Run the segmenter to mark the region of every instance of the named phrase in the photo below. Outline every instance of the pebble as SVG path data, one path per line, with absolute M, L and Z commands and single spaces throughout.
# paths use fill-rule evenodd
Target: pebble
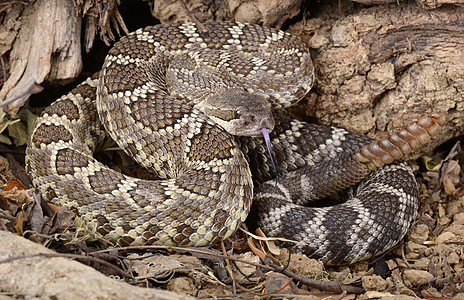
M 454 215 L 453 217 L 453 221 L 455 221 L 455 222 L 464 220 L 464 212 L 460 212 L 460 213 Z
M 439 235 L 436 239 L 436 241 L 438 244 L 442 244 L 444 243 L 451 238 L 455 237 L 456 235 L 454 233 L 450 232 L 443 232 L 443 233 Z
M 433 275 L 426 271 L 420 270 L 416 270 L 410 269 L 412 270 L 405 270 L 404 273 L 404 277 L 405 281 L 409 281 L 412 286 L 416 287 L 428 284 L 428 281 L 433 278 Z
M 289 270 L 298 274 L 310 276 L 314 278 L 320 276 L 324 271 L 324 265 L 320 262 L 314 259 L 309 259 L 306 255 L 299 253 L 291 253 L 290 260 L 288 267 Z M 287 249 L 281 249 L 281 253 L 278 257 L 280 261 L 285 262 L 288 260 L 288 254 L 289 254 Z
M 436 288 L 430 287 L 430 288 L 422 290 L 421 292 L 422 296 L 426 299 L 439 299 L 443 297 L 443 295 L 442 294 L 438 292 Z
M 446 228 L 446 232 L 447 231 L 454 233 L 456 235 L 464 235 L 464 225 L 460 224 L 453 224 Z
M 427 240 L 428 239 L 429 231 L 429 227 L 425 224 L 419 224 L 412 227 L 409 233 L 409 240 L 419 244 L 421 244 Z
M 427 249 L 427 246 L 422 245 L 411 241 L 409 241 L 405 243 L 405 246 L 406 258 L 411 259 L 418 259 L 423 252 Z
M 430 258 L 424 257 L 423 257 L 414 262 L 413 266 L 416 270 L 417 269 L 427 270 L 429 264 Z
M 192 279 L 188 277 L 178 277 L 170 280 L 167 285 L 167 290 L 173 291 L 178 293 L 182 293 L 194 296 L 195 295 L 197 294 L 197 289 L 194 284 Z
M 364 276 L 361 278 L 362 282 L 362 287 L 367 291 L 382 291 L 386 289 L 387 287 L 387 281 L 380 276 L 376 275 L 373 275 L 369 276 Z
M 460 259 L 459 255 L 454 252 L 453 252 L 448 255 L 447 260 L 449 264 L 458 264 L 460 260 Z

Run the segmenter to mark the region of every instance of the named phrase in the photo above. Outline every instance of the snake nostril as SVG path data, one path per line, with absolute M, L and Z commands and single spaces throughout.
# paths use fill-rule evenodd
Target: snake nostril
M 260 127 L 263 128 L 269 129 L 269 131 L 272 131 L 274 128 L 274 124 L 273 120 L 268 119 L 270 118 L 264 118 L 266 119 L 262 119 L 260 123 Z

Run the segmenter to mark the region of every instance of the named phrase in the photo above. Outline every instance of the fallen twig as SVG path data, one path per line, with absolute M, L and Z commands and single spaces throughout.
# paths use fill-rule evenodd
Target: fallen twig
M 275 270 L 273 271 L 279 272 L 283 274 L 301 282 L 309 287 L 315 288 L 320 290 L 338 293 L 341 293 L 345 291 L 349 293 L 360 294 L 364 293 L 366 291 L 362 288 L 350 285 L 346 285 L 340 282 L 336 281 L 321 281 L 315 280 L 303 275 L 297 274 L 293 272 L 278 265 L 271 261 L 265 262 Z
M 6 82 L 7 78 L 6 69 L 4 61 L 3 56 L 0 56 L 0 60 L 2 68 L 3 80 L 3 85 Z
M 202 32 L 206 32 L 208 31 L 206 27 L 193 15 L 187 7 L 184 1 L 183 0 L 179 0 L 180 3 L 183 8 L 186 12 L 188 17 L 189 17 L 192 22 L 194 22 L 198 29 L 199 28 Z
M 405 253 L 405 246 L 403 242 L 401 245 L 401 255 L 402 259 L 405 264 L 409 269 L 413 269 L 413 268 L 409 263 L 406 258 Z
M 445 283 L 449 283 L 455 285 L 464 282 L 464 272 L 460 272 L 458 273 L 454 273 L 444 278 L 437 278 L 435 277 L 430 279 L 428 282 L 430 286 L 437 287 L 441 288 Z
M 16 219 L 16 218 L 8 214 L 4 211 L 1 208 L 0 210 L 0 218 L 6 219 L 10 221 L 15 221 Z
M 8 231 L 8 229 L 6 225 L 1 218 L 1 214 L 0 216 L 0 230 L 7 231 Z
M 195 253 L 207 256 L 213 256 L 219 258 L 232 260 L 258 267 L 266 271 L 273 271 L 281 273 L 298 281 L 310 287 L 329 292 L 341 293 L 344 291 L 351 293 L 360 294 L 365 292 L 363 288 L 343 284 L 336 281 L 320 281 L 312 279 L 306 276 L 297 274 L 287 269 L 276 264 L 269 259 L 266 261 L 267 265 L 251 262 L 231 256 L 216 253 L 206 249 L 189 247 L 161 246 L 156 246 L 153 245 L 149 246 L 133 246 L 101 250 L 89 253 L 89 255 L 116 251 L 160 249 L 181 252 Z
M 0 103 L 0 108 L 4 107 L 23 97 L 27 96 L 31 94 L 35 94 L 41 92 L 43 89 L 43 87 L 36 83 L 35 79 L 32 79 L 29 83 L 24 86 L 21 91 L 20 91 L 15 95 L 6 99 L 1 102 Z
M 229 273 L 230 278 L 231 276 L 232 282 L 232 289 L 234 294 L 236 294 L 236 289 L 237 283 L 234 276 L 231 265 L 230 264 L 230 260 L 227 258 L 225 258 L 225 263 L 226 261 L 227 268 L 226 268 Z M 221 241 L 221 249 L 223 253 L 223 255 L 227 257 L 228 256 L 223 241 Z

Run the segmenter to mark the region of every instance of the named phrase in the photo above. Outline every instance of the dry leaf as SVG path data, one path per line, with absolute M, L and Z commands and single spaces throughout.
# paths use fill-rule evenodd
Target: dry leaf
M 4 184 L 3 189 L 5 191 L 9 191 L 13 190 L 13 188 L 17 187 L 17 190 L 24 190 L 28 189 L 22 184 L 22 182 L 15 178 L 11 178 Z

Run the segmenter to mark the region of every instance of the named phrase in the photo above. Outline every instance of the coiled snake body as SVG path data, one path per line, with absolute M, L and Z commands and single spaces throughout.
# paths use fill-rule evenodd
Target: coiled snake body
M 233 138 L 228 132 L 245 136 L 258 136 L 262 127 L 273 130 L 271 138 L 283 176 L 277 181 L 271 181 L 256 189 L 254 209 L 258 212 L 258 224 L 270 234 L 303 241 L 307 245 L 298 247 L 309 255 L 323 258 L 327 263 L 346 264 L 382 253 L 394 245 L 403 237 L 414 218 L 418 205 L 418 191 L 412 171 L 404 164 L 399 162 L 371 172 L 424 142 L 443 120 L 439 117 L 427 117 L 394 138 L 366 146 L 370 141 L 367 137 L 342 130 L 309 124 L 290 119 L 281 113 L 271 113 L 270 109 L 285 108 L 302 98 L 312 86 L 313 69 L 307 48 L 299 39 L 283 32 L 259 26 L 226 22 L 206 23 L 207 31 L 201 32 L 192 24 L 154 26 L 139 30 L 122 39 L 110 51 L 98 78 L 89 79 L 46 109 L 37 121 L 27 149 L 26 166 L 34 184 L 48 201 L 76 208 L 80 218 L 109 240 L 125 245 L 153 244 L 205 246 L 229 237 L 248 216 L 253 197 L 253 181 L 249 163 L 257 182 L 270 179 L 273 173 L 261 139 L 247 137 Z M 128 177 L 108 168 L 93 158 L 92 154 L 104 135 L 102 124 L 116 142 L 139 163 L 157 175 L 160 180 L 150 181 Z M 327 208 L 300 208 L 300 204 L 325 196 L 361 181 L 357 196 L 343 204 Z M 417 145 L 410 140 L 420 140 Z

